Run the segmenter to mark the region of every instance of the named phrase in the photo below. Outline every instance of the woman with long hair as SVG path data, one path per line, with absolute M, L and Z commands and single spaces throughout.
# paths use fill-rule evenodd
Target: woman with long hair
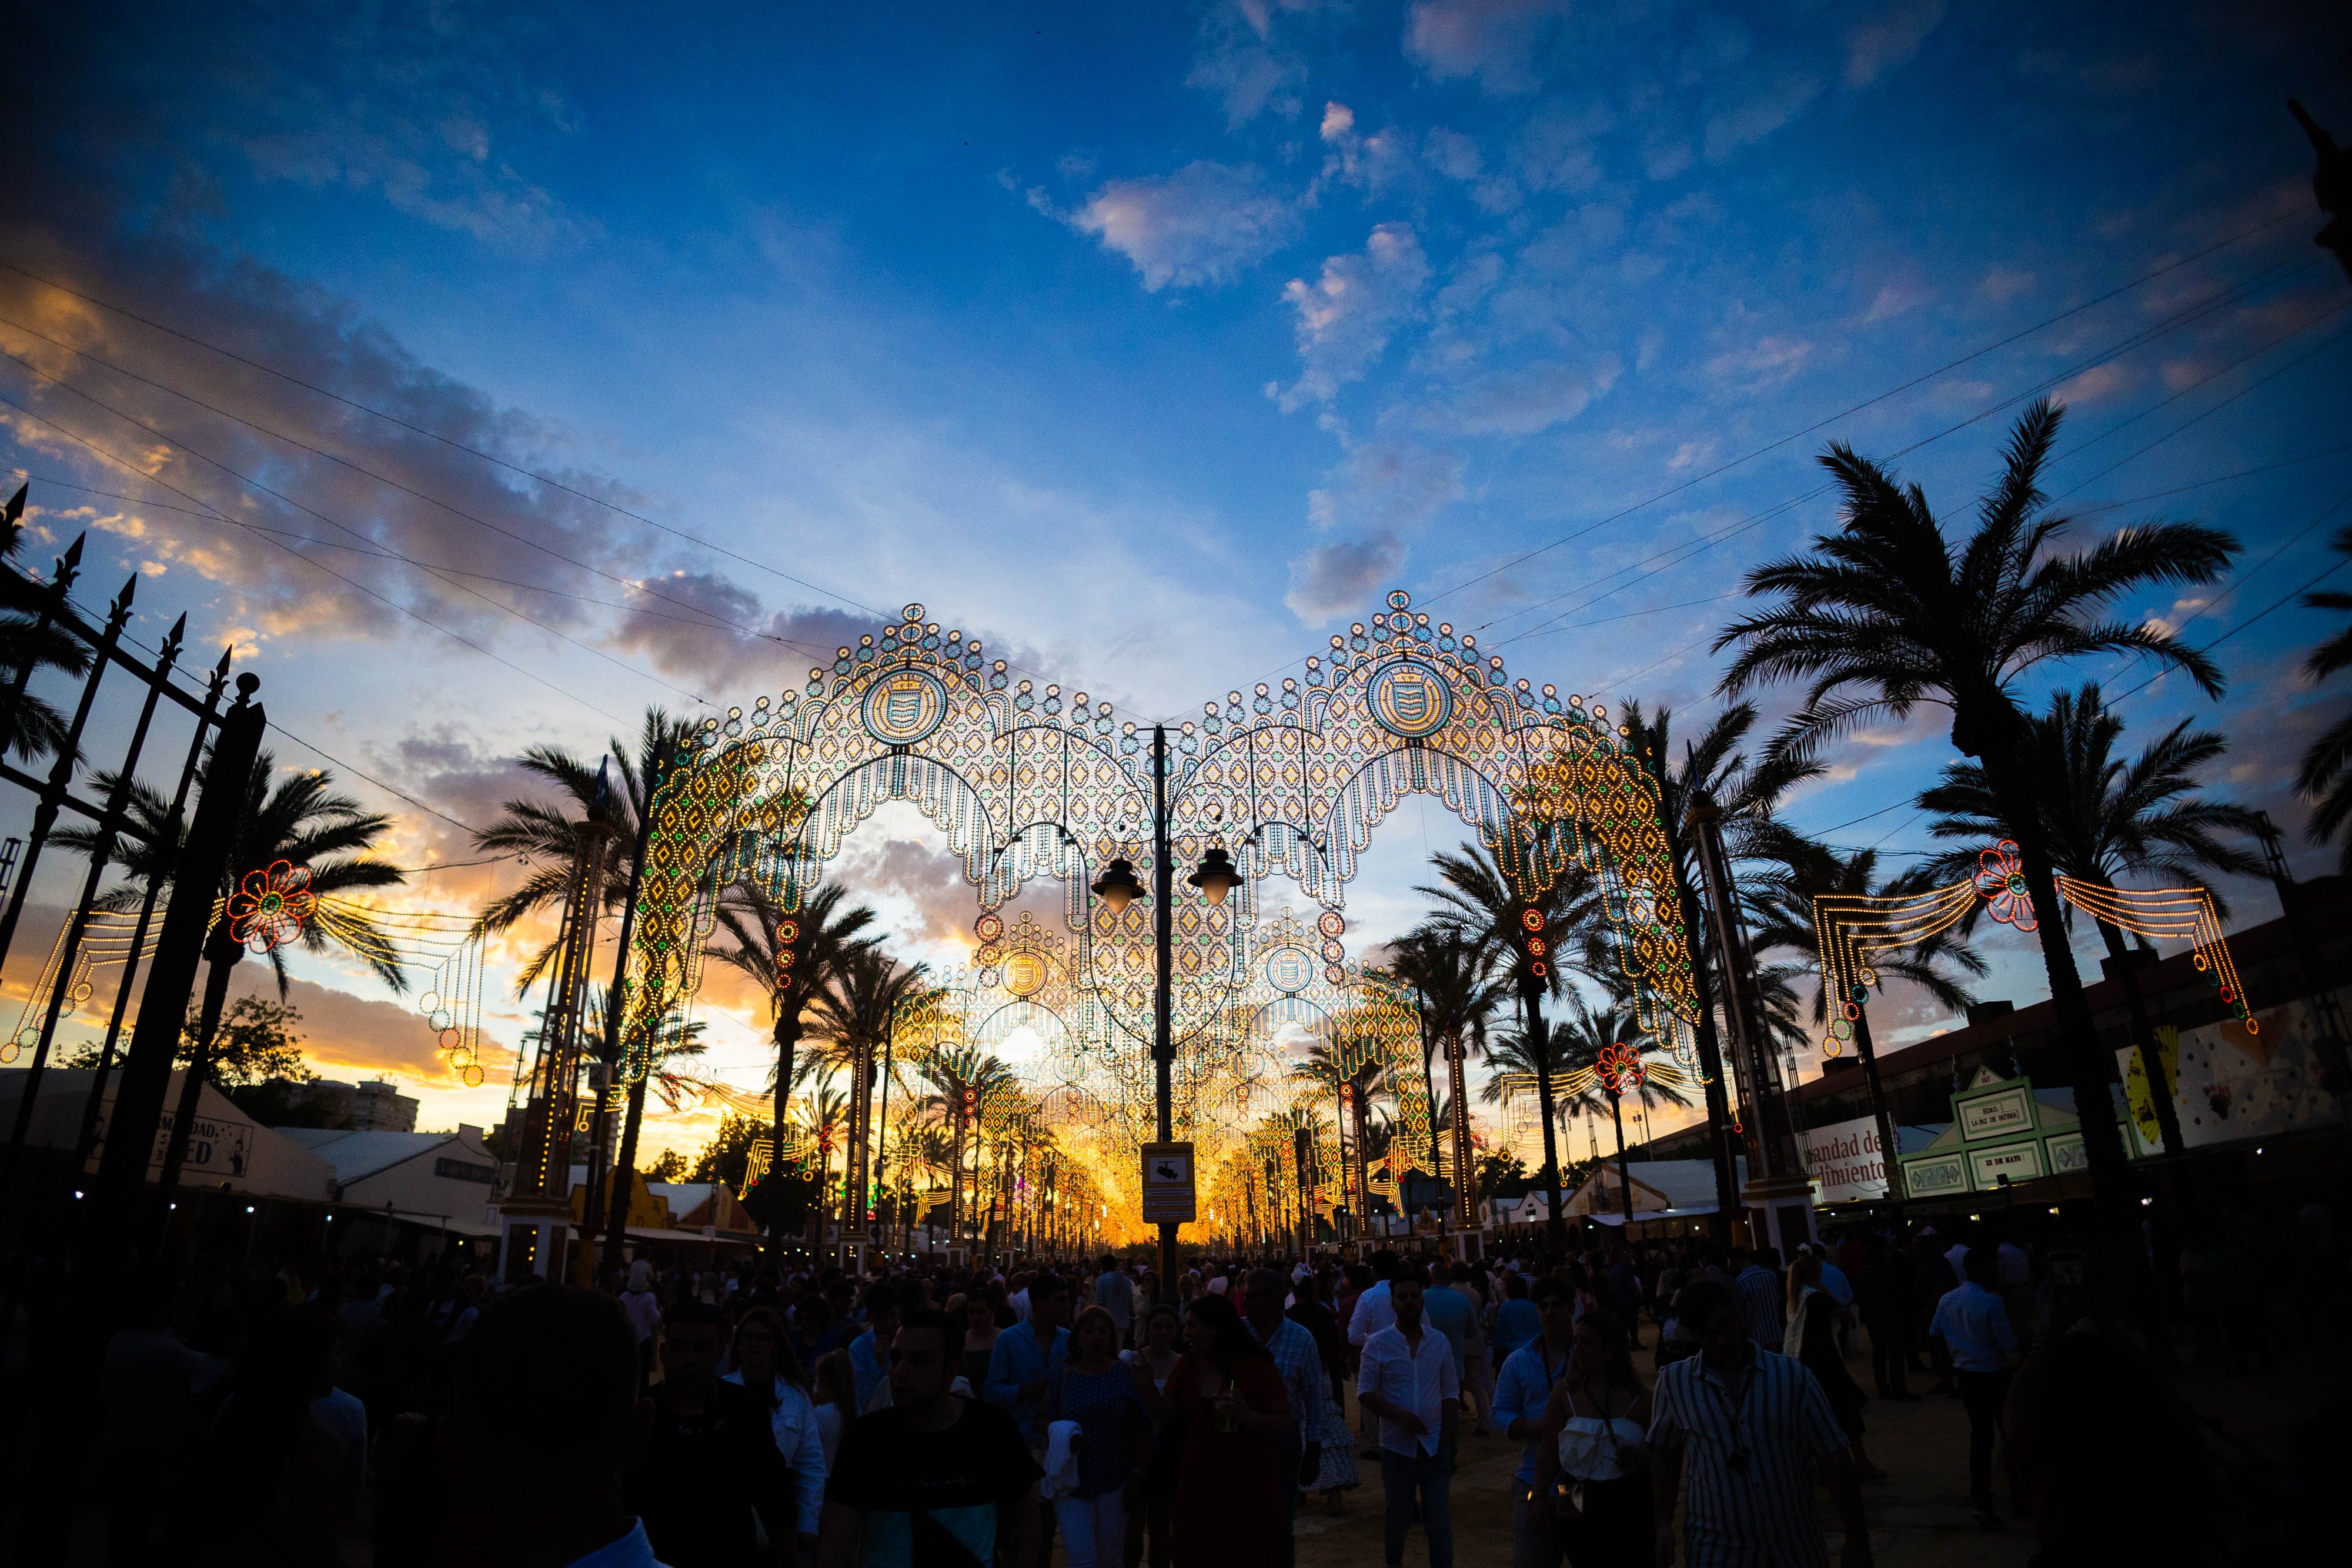
M 1651 1397 L 1632 1364 L 1630 1334 L 1616 1312 L 1595 1307 L 1576 1322 L 1568 1367 L 1553 1389 L 1538 1447 L 1535 1498 L 1538 1511 L 1549 1515 L 1571 1568 L 1648 1568 L 1656 1552 L 1646 1435 Z
M 1076 1486 L 1051 1502 L 1064 1544 L 1067 1568 L 1108 1568 L 1110 1553 L 1125 1550 L 1125 1516 L 1130 1502 L 1139 1500 L 1150 1449 L 1151 1422 L 1133 1375 L 1119 1360 L 1118 1325 L 1105 1308 L 1090 1303 L 1078 1313 L 1070 1333 L 1070 1352 L 1046 1392 L 1045 1422 L 1074 1421 L 1079 1426 Z
M 1152 1444 L 1139 1490 L 1140 1501 L 1127 1515 L 1124 1568 L 1138 1568 L 1144 1559 L 1148 1529 L 1150 1568 L 1170 1568 L 1171 1518 L 1183 1440 L 1182 1421 L 1167 1397 L 1168 1381 L 1181 1360 L 1181 1321 L 1176 1307 L 1162 1301 L 1150 1307 L 1139 1326 L 1141 1344 L 1121 1355 L 1136 1381 L 1139 1395 L 1154 1422 Z
M 854 1374 L 846 1350 L 834 1349 L 820 1356 L 814 1365 L 814 1412 L 827 1474 L 831 1472 L 844 1428 L 857 1414 Z
M 1846 1437 L 1858 1471 L 1864 1479 L 1882 1479 L 1885 1473 L 1870 1460 L 1863 1445 L 1862 1410 L 1867 1397 L 1848 1370 L 1835 1333 L 1842 1305 L 1821 1285 L 1822 1265 L 1818 1256 L 1807 1251 L 1797 1253 L 1788 1270 L 1786 1318 L 1782 1353 L 1801 1362 L 1820 1384 Z
M 1171 1559 L 1175 1568 L 1276 1568 L 1285 1534 L 1285 1491 L 1291 1479 L 1281 1473 L 1279 1439 L 1296 1425 L 1282 1379 L 1271 1357 L 1244 1324 L 1231 1300 L 1204 1293 L 1192 1299 L 1185 1312 L 1186 1351 L 1168 1379 L 1168 1396 L 1184 1419 L 1184 1437 L 1172 1510 Z
M 797 1517 L 789 1524 L 804 1552 L 814 1550 L 829 1466 L 816 1413 L 780 1315 L 767 1306 L 754 1306 L 744 1313 L 734 1333 L 730 1354 L 735 1367 L 722 1375 L 722 1380 L 743 1386 L 753 1399 L 768 1409 L 774 1443 L 793 1475 Z M 766 1520 L 771 1539 L 782 1540 L 785 1521 Z

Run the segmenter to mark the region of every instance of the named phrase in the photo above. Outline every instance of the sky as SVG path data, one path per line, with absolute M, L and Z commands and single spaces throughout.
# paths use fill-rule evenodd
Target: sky
M 187 614 L 191 644 L 260 674 L 280 768 L 320 768 L 393 820 L 403 907 L 463 914 L 514 882 L 517 867 L 479 864 L 468 833 L 532 787 L 512 760 L 531 744 L 598 755 L 652 704 L 696 716 L 775 689 L 908 602 L 1144 723 L 1284 670 L 1401 585 L 1539 683 L 1670 707 L 1688 730 L 1721 707 L 1712 633 L 1737 610 L 1742 573 L 1836 523 L 1816 459 L 1832 440 L 1890 461 L 1961 528 L 2024 399 L 2046 391 L 2068 408 L 2051 486 L 2084 545 L 2132 520 L 2197 518 L 2243 544 L 2226 582 L 2114 606 L 2214 647 L 2231 685 L 2219 704 L 2116 659 L 2035 674 L 2024 695 L 2094 678 L 2122 697 L 2133 747 L 2189 716 L 2231 739 L 2209 782 L 2286 823 L 2299 872 L 2333 870 L 2333 851 L 2302 843 L 2293 761 L 2344 699 L 2296 670 L 2337 619 L 2297 606 L 2347 524 L 2348 282 L 2311 240 L 2310 155 L 2285 98 L 2352 137 L 2352 27 L 2305 5 L 1591 4 L 1498 0 L 1098 6 L 572 7 L 562 19 L 448 0 L 436 5 L 52 8 L 5 149 L 14 199 L 0 223 L 0 459 L 30 481 L 28 564 L 89 529 L 86 605 L 137 575 L 135 637 Z M 333 1075 L 390 1072 L 425 1102 L 420 1126 L 497 1121 L 506 1089 L 454 1083 L 415 1013 L 352 966 L 303 956 L 293 966 L 315 1060 Z M 1851 738 L 1788 808 L 1797 826 L 1901 861 L 1934 847 L 1909 801 L 1954 756 L 1933 712 Z M 869 822 L 841 862 L 908 956 L 953 960 L 975 910 L 929 827 L 899 810 Z M 1371 951 L 1414 919 L 1424 857 L 1462 830 L 1425 803 L 1390 820 L 1349 894 L 1352 941 Z M 16 1009 L 76 888 L 80 862 L 47 857 L 5 977 Z M 759 1003 L 717 986 L 704 998 L 717 1061 L 756 1084 Z M 492 1068 L 523 1028 L 509 946 L 490 954 Z M 1984 997 L 2041 995 L 2032 954 L 1989 939 Z M 1893 997 L 1883 1041 L 1951 1027 L 1924 998 Z M 656 1119 L 647 1143 L 693 1151 L 709 1114 Z M 2225 887 L 2241 919 L 2276 913 L 2258 885 Z

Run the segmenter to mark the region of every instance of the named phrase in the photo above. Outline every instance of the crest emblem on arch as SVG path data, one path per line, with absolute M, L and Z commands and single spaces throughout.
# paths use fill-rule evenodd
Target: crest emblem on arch
M 1370 684 L 1368 697 L 1374 717 L 1383 729 L 1402 739 L 1418 740 L 1438 732 L 1451 720 L 1454 704 L 1453 692 L 1445 681 L 1433 671 L 1418 663 L 1400 662 L 1382 670 Z

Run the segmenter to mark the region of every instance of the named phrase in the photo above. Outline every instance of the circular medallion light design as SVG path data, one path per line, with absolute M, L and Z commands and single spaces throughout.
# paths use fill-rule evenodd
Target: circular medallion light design
M 1265 971 L 1268 983 L 1277 990 L 1288 994 L 1294 994 L 1305 988 L 1314 978 L 1314 962 L 1307 953 L 1294 946 L 1286 945 L 1276 949 L 1267 958 Z
M 1381 670 L 1369 685 L 1367 697 L 1371 713 L 1381 726 L 1393 735 L 1408 740 L 1424 738 L 1443 728 L 1450 719 L 1454 699 L 1450 685 L 1439 674 L 1417 663 L 1399 662 Z
M 887 746 L 912 746 L 931 734 L 944 720 L 948 708 L 947 690 L 936 677 L 921 670 L 903 669 L 886 674 L 868 689 L 863 703 L 862 720 L 872 737 Z
M 1016 952 L 1006 959 L 1003 966 L 1003 985 L 1013 996 L 1024 998 L 1033 996 L 1045 986 L 1047 968 L 1043 957 L 1034 953 Z

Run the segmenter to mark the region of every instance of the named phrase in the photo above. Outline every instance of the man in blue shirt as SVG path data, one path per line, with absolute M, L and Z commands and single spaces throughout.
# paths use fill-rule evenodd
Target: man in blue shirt
M 1046 1436 L 1038 1416 L 1052 1374 L 1067 1359 L 1069 1333 L 1064 1325 L 1070 1315 L 1073 1293 L 1067 1282 L 1050 1273 L 1040 1273 L 1029 1282 L 1030 1316 L 998 1335 L 988 1369 L 985 1399 L 1012 1411 L 1017 1427 L 1033 1448 L 1042 1448 Z
M 1465 1375 L 1466 1346 L 1475 1331 L 1476 1308 L 1465 1293 L 1448 1283 L 1433 1282 L 1423 1293 L 1423 1319 L 1445 1337 L 1458 1383 Z
M 1990 1247 L 1969 1248 L 1963 1260 L 1967 1280 L 1939 1299 L 1927 1332 L 1948 1346 L 1970 1427 L 1970 1490 L 1979 1521 L 1989 1529 L 2003 1528 L 1993 1504 L 1991 1465 L 1995 1439 L 2011 1377 L 2010 1358 L 2020 1343 L 1997 1290 L 1998 1255 Z
M 1529 1298 L 1526 1279 L 1514 1269 L 1504 1274 L 1505 1299 L 1498 1308 L 1490 1338 L 1499 1364 L 1507 1363 L 1510 1354 L 1544 1332 L 1538 1307 Z
M 901 1302 L 899 1286 L 885 1279 L 868 1286 L 865 1299 L 867 1329 L 852 1342 L 848 1351 L 856 1403 L 856 1414 L 863 1414 L 874 1407 L 874 1400 L 887 1380 L 889 1346 L 899 1326 Z
M 1526 1445 L 1512 1487 L 1513 1568 L 1557 1568 L 1562 1555 L 1556 1532 L 1539 1518 L 1530 1497 L 1549 1395 L 1567 1367 L 1573 1349 L 1574 1299 L 1566 1284 L 1549 1277 L 1537 1282 L 1532 1305 L 1523 1296 L 1505 1304 L 1527 1307 L 1538 1322 L 1538 1333 L 1506 1358 L 1496 1385 L 1494 1418 L 1507 1437 L 1521 1439 Z M 1525 1291 L 1517 1274 L 1507 1287 Z

